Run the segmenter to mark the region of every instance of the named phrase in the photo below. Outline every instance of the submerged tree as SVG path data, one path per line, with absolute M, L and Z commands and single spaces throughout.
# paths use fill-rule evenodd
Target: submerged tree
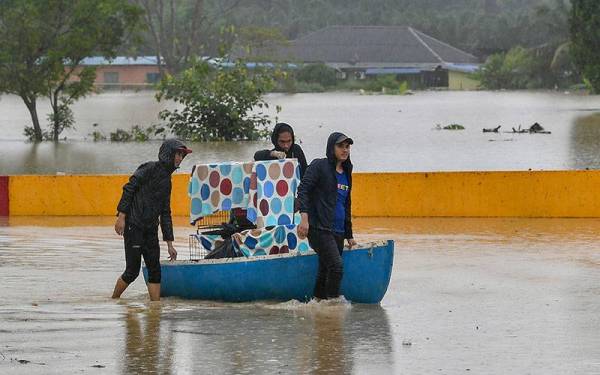
M 37 101 L 39 97 L 49 97 L 52 108 L 50 137 L 56 140 L 63 129 L 70 127 L 73 123 L 72 113 L 69 107 L 74 101 L 84 96 L 92 90 L 96 70 L 90 67 L 81 69 L 80 65 L 84 58 L 98 54 L 109 58 L 116 56 L 116 50 L 128 33 L 135 29 L 141 14 L 140 9 L 124 0 L 5 0 L 0 3 L 0 92 L 14 94 L 20 96 L 30 112 L 33 127 L 29 131 L 33 140 L 40 141 L 44 138 L 37 111 Z
M 584 78 L 589 84 L 593 92 L 600 93 L 600 1 L 595 0 L 572 0 L 570 23 L 571 41 L 570 50 L 574 58 L 576 65 L 581 72 Z
M 244 63 L 217 63 L 212 65 L 205 61 L 197 60 L 194 65 L 177 76 L 168 76 L 160 85 L 158 100 L 167 99 L 183 105 L 183 109 L 167 110 L 160 112 L 160 117 L 167 122 L 174 134 L 183 139 L 195 141 L 212 141 L 253 140 L 264 137 L 267 133 L 266 126 L 271 123 L 269 117 L 261 111 L 269 106 L 263 99 L 262 95 L 273 87 L 275 81 L 268 72 L 257 69 L 250 72 Z M 258 107 L 259 113 L 251 112 Z

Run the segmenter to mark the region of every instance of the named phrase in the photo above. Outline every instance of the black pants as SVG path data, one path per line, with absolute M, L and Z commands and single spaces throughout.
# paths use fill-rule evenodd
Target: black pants
M 126 261 L 126 268 L 121 277 L 128 285 L 137 278 L 139 274 L 141 266 L 141 257 L 143 256 L 148 272 L 148 283 L 160 283 L 161 279 L 160 256 L 160 248 L 158 236 L 158 227 L 146 228 L 139 228 L 127 223 L 124 234 L 125 255 Z
M 344 237 L 333 232 L 310 228 L 308 235 L 309 244 L 315 251 L 318 255 L 319 262 L 317 278 L 314 292 L 314 296 L 321 299 L 336 298 L 340 296 L 340 287 L 343 274 L 343 265 L 342 256 Z

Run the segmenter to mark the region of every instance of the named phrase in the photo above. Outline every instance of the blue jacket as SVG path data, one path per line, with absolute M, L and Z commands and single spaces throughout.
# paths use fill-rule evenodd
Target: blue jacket
M 337 200 L 337 190 L 336 161 L 334 151 L 335 141 L 343 134 L 335 132 L 328 137 L 326 152 L 327 157 L 313 160 L 307 169 L 305 174 L 302 179 L 298 189 L 298 198 L 300 202 L 300 213 L 308 213 L 309 219 L 309 227 L 327 231 L 333 231 L 335 215 L 335 208 Z M 348 239 L 353 238 L 351 216 L 351 198 L 349 193 L 346 203 L 345 210 L 345 230 L 344 237 Z M 342 165 L 348 177 L 350 194 L 352 190 L 352 164 L 349 157 Z

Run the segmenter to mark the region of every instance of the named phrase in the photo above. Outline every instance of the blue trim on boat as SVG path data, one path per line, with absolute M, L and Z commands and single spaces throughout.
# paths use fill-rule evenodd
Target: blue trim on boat
M 310 300 L 313 296 L 313 291 L 318 265 L 318 256 L 312 253 L 307 255 L 294 255 L 290 254 L 249 258 L 238 258 L 193 262 L 186 261 L 166 262 L 161 265 L 162 276 L 161 287 L 161 296 L 176 296 L 189 299 L 216 300 L 231 302 L 242 302 L 258 300 L 278 300 L 285 301 L 294 299 L 302 301 Z M 386 293 L 389 284 L 393 264 L 394 242 L 390 240 L 384 243 L 378 243 L 368 247 L 345 250 L 343 254 L 344 266 L 344 274 L 341 287 L 341 294 L 351 302 L 372 304 L 380 302 Z M 144 266 L 143 271 L 144 277 L 147 281 L 147 272 Z

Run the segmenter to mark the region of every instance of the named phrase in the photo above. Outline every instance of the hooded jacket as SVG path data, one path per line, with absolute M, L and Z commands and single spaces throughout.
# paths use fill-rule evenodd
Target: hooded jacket
M 337 200 L 337 190 L 336 161 L 334 148 L 336 140 L 343 134 L 336 132 L 330 135 L 327 142 L 326 154 L 327 158 L 316 159 L 311 162 L 298 188 L 298 198 L 300 202 L 300 213 L 308 213 L 309 221 L 309 227 L 327 231 L 333 231 L 334 220 L 335 216 L 335 208 Z M 345 227 L 344 238 L 348 239 L 353 238 L 351 216 L 351 194 L 346 199 L 345 214 Z M 347 175 L 349 184 L 350 193 L 352 190 L 352 171 L 353 167 L 350 158 L 349 158 L 341 164 Z
M 304 176 L 307 168 L 307 163 L 305 155 L 301 147 L 295 143 L 295 136 L 292 127 L 286 123 L 277 123 L 275 126 L 271 135 L 271 140 L 274 148 L 270 150 L 259 150 L 254 155 L 254 161 L 277 160 L 269 154 L 273 151 L 285 151 L 279 147 L 278 142 L 279 134 L 283 132 L 290 132 L 292 139 L 292 144 L 290 148 L 286 153 L 286 158 L 297 158 L 300 168 L 300 177 Z
M 175 139 L 169 139 L 164 141 L 159 150 L 158 161 L 147 162 L 139 166 L 129 180 L 123 187 L 123 193 L 117 208 L 118 212 L 125 212 L 127 222 L 139 228 L 149 228 L 156 227 L 160 224 L 164 241 L 174 241 L 170 204 L 171 188 L 171 175 L 176 169 L 174 159 L 176 151 L 186 147 L 183 143 Z

